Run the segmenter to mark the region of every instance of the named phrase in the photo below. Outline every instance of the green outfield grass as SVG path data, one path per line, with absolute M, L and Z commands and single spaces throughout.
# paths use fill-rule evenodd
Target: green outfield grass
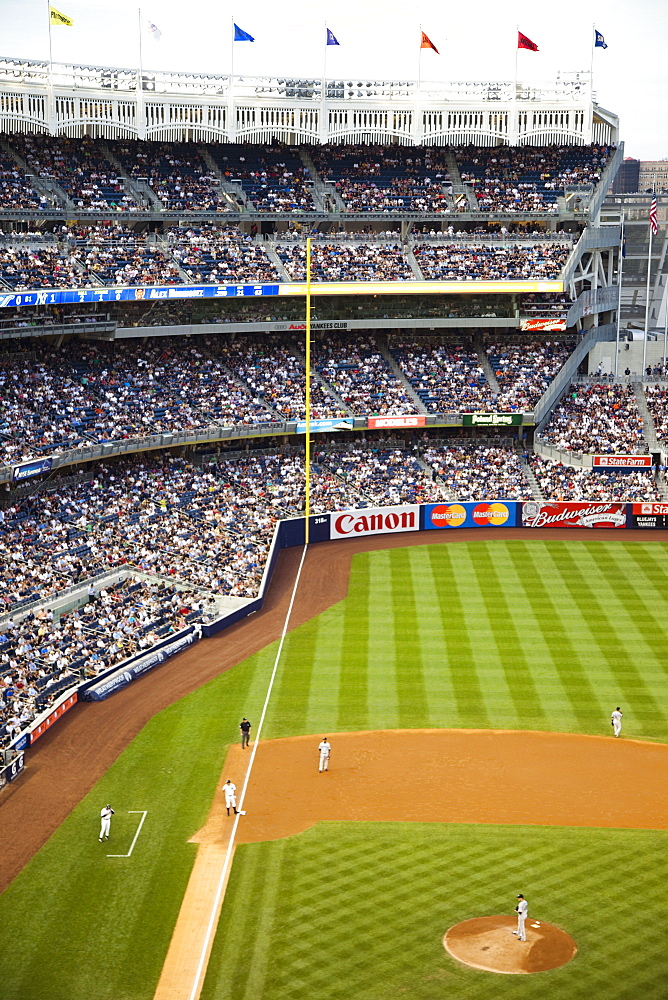
M 201 1000 L 301 1000 L 321 997 L 327 1000 L 384 1000 L 401 997 L 429 1000 L 504 1000 L 518 996 L 523 1000 L 665 999 L 668 961 L 663 918 L 668 862 L 667 833 L 495 826 L 450 826 L 438 824 L 323 823 L 299 836 L 265 844 L 246 845 L 238 849 Z M 518 891 L 525 892 L 532 916 L 562 926 L 576 939 L 580 952 L 562 969 L 531 976 L 502 976 L 469 969 L 448 956 L 441 943 L 446 929 L 463 920 L 486 914 L 512 913 Z
M 617 703 L 624 707 L 624 735 L 668 741 L 668 550 L 657 543 L 606 541 L 544 542 L 534 535 L 526 541 L 487 541 L 398 549 L 355 556 L 348 598 L 291 634 L 287 640 L 264 737 L 378 728 L 421 727 L 522 728 L 610 734 L 609 713 Z M 295 840 L 240 849 L 230 884 L 206 999 L 226 996 L 229 981 L 247 998 L 338 996 L 338 975 L 355 996 L 374 998 L 402 992 L 427 998 L 452 982 L 454 997 L 490 996 L 472 991 L 490 976 L 453 967 L 433 944 L 458 913 L 459 897 L 469 883 L 477 885 L 465 915 L 506 910 L 519 882 L 546 906 L 540 912 L 588 942 L 570 969 L 540 977 L 547 1000 L 585 996 L 584 982 L 591 996 L 627 997 L 626 983 L 634 982 L 633 996 L 658 997 L 667 980 L 665 964 L 653 979 L 653 936 L 664 922 L 653 888 L 664 882 L 655 859 L 664 836 L 644 833 L 480 830 L 472 856 L 455 827 L 374 827 L 380 863 L 397 870 L 415 926 L 405 939 L 407 914 L 385 873 L 386 897 L 369 908 L 351 878 L 329 879 L 323 863 L 330 851 L 366 861 L 370 827 L 329 825 Z M 257 722 L 277 649 L 274 644 L 154 718 L 0 899 L 0 922 L 12 932 L 0 959 L 0 1000 L 149 1000 L 152 996 L 197 848 L 186 841 L 205 822 L 229 742 L 236 739 L 242 714 Z M 324 953 L 348 933 L 348 916 L 365 913 L 359 932 L 375 939 L 340 965 Z M 107 852 L 128 850 L 136 819 L 127 809 L 150 810 L 132 859 L 106 859 Z M 242 919 L 265 935 L 226 951 L 230 925 Z M 109 800 L 117 811 L 109 846 L 97 843 L 99 809 Z M 295 927 L 310 935 L 314 920 L 320 951 L 304 950 L 295 968 Z M 283 970 L 292 969 L 291 993 L 263 987 L 268 969 L 283 984 Z M 429 983 L 415 992 L 405 969 L 429 968 Z M 322 876 L 335 925 L 319 922 Z M 621 947 L 638 964 L 632 981 L 620 964 Z M 287 858 L 295 859 L 294 891 L 284 892 Z M 494 991 L 532 988 L 494 976 Z M 596 992 L 604 974 L 614 979 L 616 993 Z M 565 846 L 580 857 L 588 842 L 591 867 L 572 860 Z M 407 941 L 414 953 L 407 968 L 396 965 Z M 422 856 L 419 893 L 410 891 L 418 856 Z M 260 963 L 243 988 L 251 949 Z M 301 857 L 321 858 L 302 876 Z M 326 967 L 333 977 L 326 989 L 320 976 Z M 427 863 L 431 838 L 439 852 Z M 287 919 L 293 938 L 279 931 Z M 596 858 L 607 859 L 605 879 Z

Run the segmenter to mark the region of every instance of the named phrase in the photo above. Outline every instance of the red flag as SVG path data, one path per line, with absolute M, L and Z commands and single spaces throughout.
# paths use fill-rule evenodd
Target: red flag
M 433 43 L 426 34 L 425 32 L 421 32 L 421 40 L 420 49 L 431 49 L 440 55 L 439 51 Z
M 527 49 L 533 51 L 539 51 L 538 46 L 526 36 L 518 30 L 518 49 Z
M 656 236 L 658 232 L 657 209 L 657 200 L 655 195 L 651 202 L 649 215 L 649 219 L 652 235 Z

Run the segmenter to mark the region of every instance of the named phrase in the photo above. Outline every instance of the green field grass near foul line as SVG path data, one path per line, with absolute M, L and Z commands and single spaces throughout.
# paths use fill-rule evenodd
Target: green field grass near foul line
M 521 827 L 322 823 L 303 834 L 283 841 L 245 846 L 238 849 L 201 1000 L 392 1000 L 403 997 L 422 1000 L 504 1000 L 518 997 L 524 1000 L 665 1000 L 668 977 L 668 951 L 665 946 L 665 886 L 668 875 L 667 833 Z M 517 892 L 523 892 L 530 903 L 530 915 L 565 928 L 580 948 L 572 962 L 558 970 L 526 976 L 497 975 L 468 968 L 451 959 L 441 944 L 447 928 L 467 918 L 513 911 Z
M 456 727 L 553 730 L 610 735 L 609 713 L 618 704 L 624 709 L 624 735 L 668 740 L 668 549 L 658 544 L 587 541 L 544 542 L 533 538 L 506 542 L 500 540 L 387 550 L 354 557 L 348 598 L 290 635 L 268 719 L 267 735 L 406 727 Z
M 663 545 L 618 540 L 545 542 L 533 536 L 528 541 L 484 541 L 382 551 L 354 556 L 348 597 L 288 636 L 264 732 L 265 738 L 365 729 L 411 727 L 494 727 L 610 734 L 609 715 L 614 705 L 623 705 L 624 735 L 668 741 L 668 553 Z M 151 1000 L 197 849 L 187 840 L 206 822 L 228 744 L 238 738 L 238 723 L 244 714 L 257 726 L 276 652 L 275 643 L 155 717 L 0 899 L 0 925 L 11 928 L 11 945 L 0 951 L 0 1000 Z M 260 886 L 280 878 L 275 864 L 286 844 L 257 848 L 261 875 L 249 883 L 249 919 L 260 927 L 274 916 L 253 904 Z M 537 832 L 508 836 L 518 863 L 530 862 Z M 137 809 L 149 812 L 131 859 L 106 859 L 106 853 L 127 851 L 138 819 L 126 812 Z M 98 845 L 99 810 L 106 801 L 116 809 L 110 843 Z M 609 890 L 626 900 L 626 861 L 609 865 Z M 655 863 L 642 855 L 631 862 L 641 885 L 658 877 Z M 362 895 L 350 885 L 349 912 L 366 906 Z M 652 843 L 647 834 L 621 835 L 620 844 Z M 476 869 L 461 854 L 462 876 L 476 877 Z M 413 902 L 416 924 L 427 901 L 416 894 Z M 619 987 L 625 971 L 617 965 L 606 970 Z M 389 924 L 394 920 L 392 893 L 383 904 Z M 299 909 L 305 928 L 315 911 Z M 447 853 L 437 866 L 448 872 Z M 561 876 L 569 877 L 568 863 L 562 861 Z M 298 997 L 313 1000 L 310 987 Z M 641 906 L 635 920 L 646 925 Z M 249 879 L 250 859 L 242 867 Z

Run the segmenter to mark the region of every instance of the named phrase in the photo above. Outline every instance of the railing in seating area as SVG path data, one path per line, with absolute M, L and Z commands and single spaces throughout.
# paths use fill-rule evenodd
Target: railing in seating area
M 551 411 L 568 387 L 577 371 L 579 365 L 588 354 L 594 344 L 600 341 L 610 341 L 616 338 L 616 327 L 613 323 L 591 328 L 585 333 L 566 363 L 554 379 L 534 409 L 534 420 L 536 427 L 536 433 L 540 432 Z

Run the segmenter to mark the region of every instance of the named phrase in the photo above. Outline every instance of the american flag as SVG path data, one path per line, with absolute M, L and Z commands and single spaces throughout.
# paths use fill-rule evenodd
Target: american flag
M 650 207 L 649 218 L 650 226 L 652 235 L 657 235 L 658 231 L 657 212 L 657 200 L 656 196 L 653 196 Z

